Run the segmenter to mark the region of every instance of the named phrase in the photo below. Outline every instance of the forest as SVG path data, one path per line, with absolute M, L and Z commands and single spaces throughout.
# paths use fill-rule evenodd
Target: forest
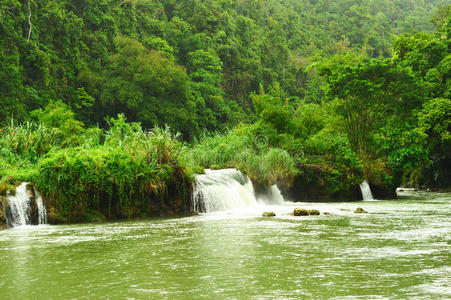
M 1 0 L 0 10 L 0 195 L 22 181 L 32 182 L 53 205 L 48 217 L 57 223 L 85 221 L 94 210 L 109 219 L 165 214 L 180 214 L 189 211 L 189 195 L 194 174 L 203 173 L 204 169 L 237 168 L 249 176 L 260 192 L 276 183 L 293 196 L 302 190 L 323 200 L 353 199 L 357 185 L 367 179 L 378 198 L 392 198 L 397 186 L 437 189 L 451 189 L 451 5 L 442 0 L 301 0 L 122 0 L 62 0 Z

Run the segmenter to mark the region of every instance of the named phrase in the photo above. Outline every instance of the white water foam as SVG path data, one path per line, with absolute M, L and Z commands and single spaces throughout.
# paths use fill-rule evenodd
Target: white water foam
M 226 211 L 240 211 L 245 212 L 247 208 L 269 205 L 282 205 L 285 201 L 277 185 L 272 185 L 265 195 L 260 195 L 257 199 L 252 182 L 246 175 L 235 169 L 212 170 L 206 169 L 204 174 L 196 176 L 194 187 L 192 202 L 194 211 L 208 213 Z
M 360 184 L 360 188 L 362 193 L 363 200 L 365 201 L 369 201 L 374 200 L 370 187 L 367 181 L 365 180 Z
M 196 176 L 193 194 L 193 210 L 199 212 L 206 212 L 206 213 L 218 211 L 233 210 L 249 206 L 253 206 L 258 204 L 255 195 L 253 186 L 251 180 L 239 171 L 235 169 L 212 170 L 206 169 L 204 174 Z
M 29 219 L 32 213 L 32 201 L 34 200 L 36 204 L 38 216 L 38 224 L 47 224 L 47 213 L 40 194 L 36 191 L 27 189 L 28 182 L 22 182 L 16 189 L 14 195 L 9 195 L 6 200 L 7 202 L 7 208 L 8 212 L 5 211 L 6 220 L 9 227 L 19 227 L 21 226 L 32 225 L 32 221 Z

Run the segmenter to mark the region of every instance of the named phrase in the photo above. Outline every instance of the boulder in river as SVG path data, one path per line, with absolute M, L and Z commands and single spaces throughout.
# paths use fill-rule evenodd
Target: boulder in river
M 311 210 L 307 210 L 309 216 L 310 215 L 320 215 L 320 212 L 318 210 L 314 209 L 309 209 Z
M 274 217 L 277 215 L 273 212 L 263 212 L 262 216 L 265 217 Z
M 363 209 L 364 208 L 359 207 L 353 212 L 356 213 L 369 213 Z
M 299 208 L 295 208 L 292 214 L 294 216 L 307 216 L 309 215 L 307 210 L 305 209 Z

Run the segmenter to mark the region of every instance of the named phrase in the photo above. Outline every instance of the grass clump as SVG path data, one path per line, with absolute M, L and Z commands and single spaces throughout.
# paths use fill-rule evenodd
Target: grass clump
M 188 151 L 186 155 L 188 163 L 192 165 L 197 165 L 207 168 L 215 169 L 226 168 L 236 168 L 248 175 L 257 187 L 264 187 L 281 182 L 287 185 L 298 172 L 295 159 L 285 150 L 270 146 L 266 137 L 262 135 L 255 137 L 252 126 L 241 125 L 225 134 L 218 134 L 211 136 L 205 136 L 194 144 Z
M 164 129 L 158 128 L 146 133 L 137 123 L 126 123 L 123 115 L 111 120 L 111 127 L 105 134 L 104 142 L 96 145 L 72 147 L 49 153 L 39 162 L 36 183 L 45 195 L 51 200 L 54 207 L 71 221 L 87 211 L 92 210 L 99 210 L 109 218 L 117 218 L 136 217 L 140 215 L 156 215 L 183 212 L 189 204 L 185 203 L 191 187 L 191 174 L 182 158 L 182 146 L 175 136 L 171 134 L 168 128 Z

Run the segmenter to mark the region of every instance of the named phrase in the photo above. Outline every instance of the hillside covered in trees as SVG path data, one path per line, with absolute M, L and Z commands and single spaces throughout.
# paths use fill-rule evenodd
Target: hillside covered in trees
M 415 1 L 411 0 L 383 1 L 298 1 L 290 0 L 244 1 L 221 0 L 197 1 L 147 0 L 103 1 L 28 1 L 6 0 L 0 7 L 0 56 L 2 63 L 0 96 L 2 108 L 0 115 L 3 125 L 13 116 L 16 120 L 28 119 L 30 111 L 44 107 L 52 101 L 62 100 L 75 112 L 76 118 L 88 124 L 103 126 L 105 117 L 124 113 L 130 121 L 139 121 L 147 128 L 166 124 L 183 133 L 185 140 L 198 135 L 203 129 L 218 130 L 249 120 L 248 113 L 253 111 L 249 95 L 259 91 L 259 84 L 267 89 L 277 82 L 291 99 L 306 99 L 317 104 L 324 98 L 320 85 L 305 68 L 317 59 L 347 50 L 372 57 L 391 57 L 393 37 L 404 32 L 432 31 L 434 27 L 430 20 L 441 1 Z
M 102 0 L 29 1 L 3 0 L 0 4 L 0 164 L 1 183 L 7 186 L 21 180 L 33 181 L 44 194 L 58 203 L 61 213 L 83 205 L 109 212 L 116 205 L 117 216 L 127 215 L 119 208 L 137 200 L 144 208 L 147 193 L 164 198 L 174 190 L 183 195 L 188 194 L 190 176 L 207 168 L 237 167 L 250 176 L 262 190 L 271 184 L 281 183 L 291 195 L 302 189 L 322 199 L 350 198 L 359 182 L 367 178 L 379 198 L 391 197 L 395 187 L 404 184 L 423 187 L 446 188 L 451 187 L 451 37 L 450 6 L 446 1 L 402 0 L 337 0 L 206 0 L 126 0 L 122 1 Z M 158 207 L 170 205 L 162 200 Z M 86 197 L 95 202 L 84 203 Z

